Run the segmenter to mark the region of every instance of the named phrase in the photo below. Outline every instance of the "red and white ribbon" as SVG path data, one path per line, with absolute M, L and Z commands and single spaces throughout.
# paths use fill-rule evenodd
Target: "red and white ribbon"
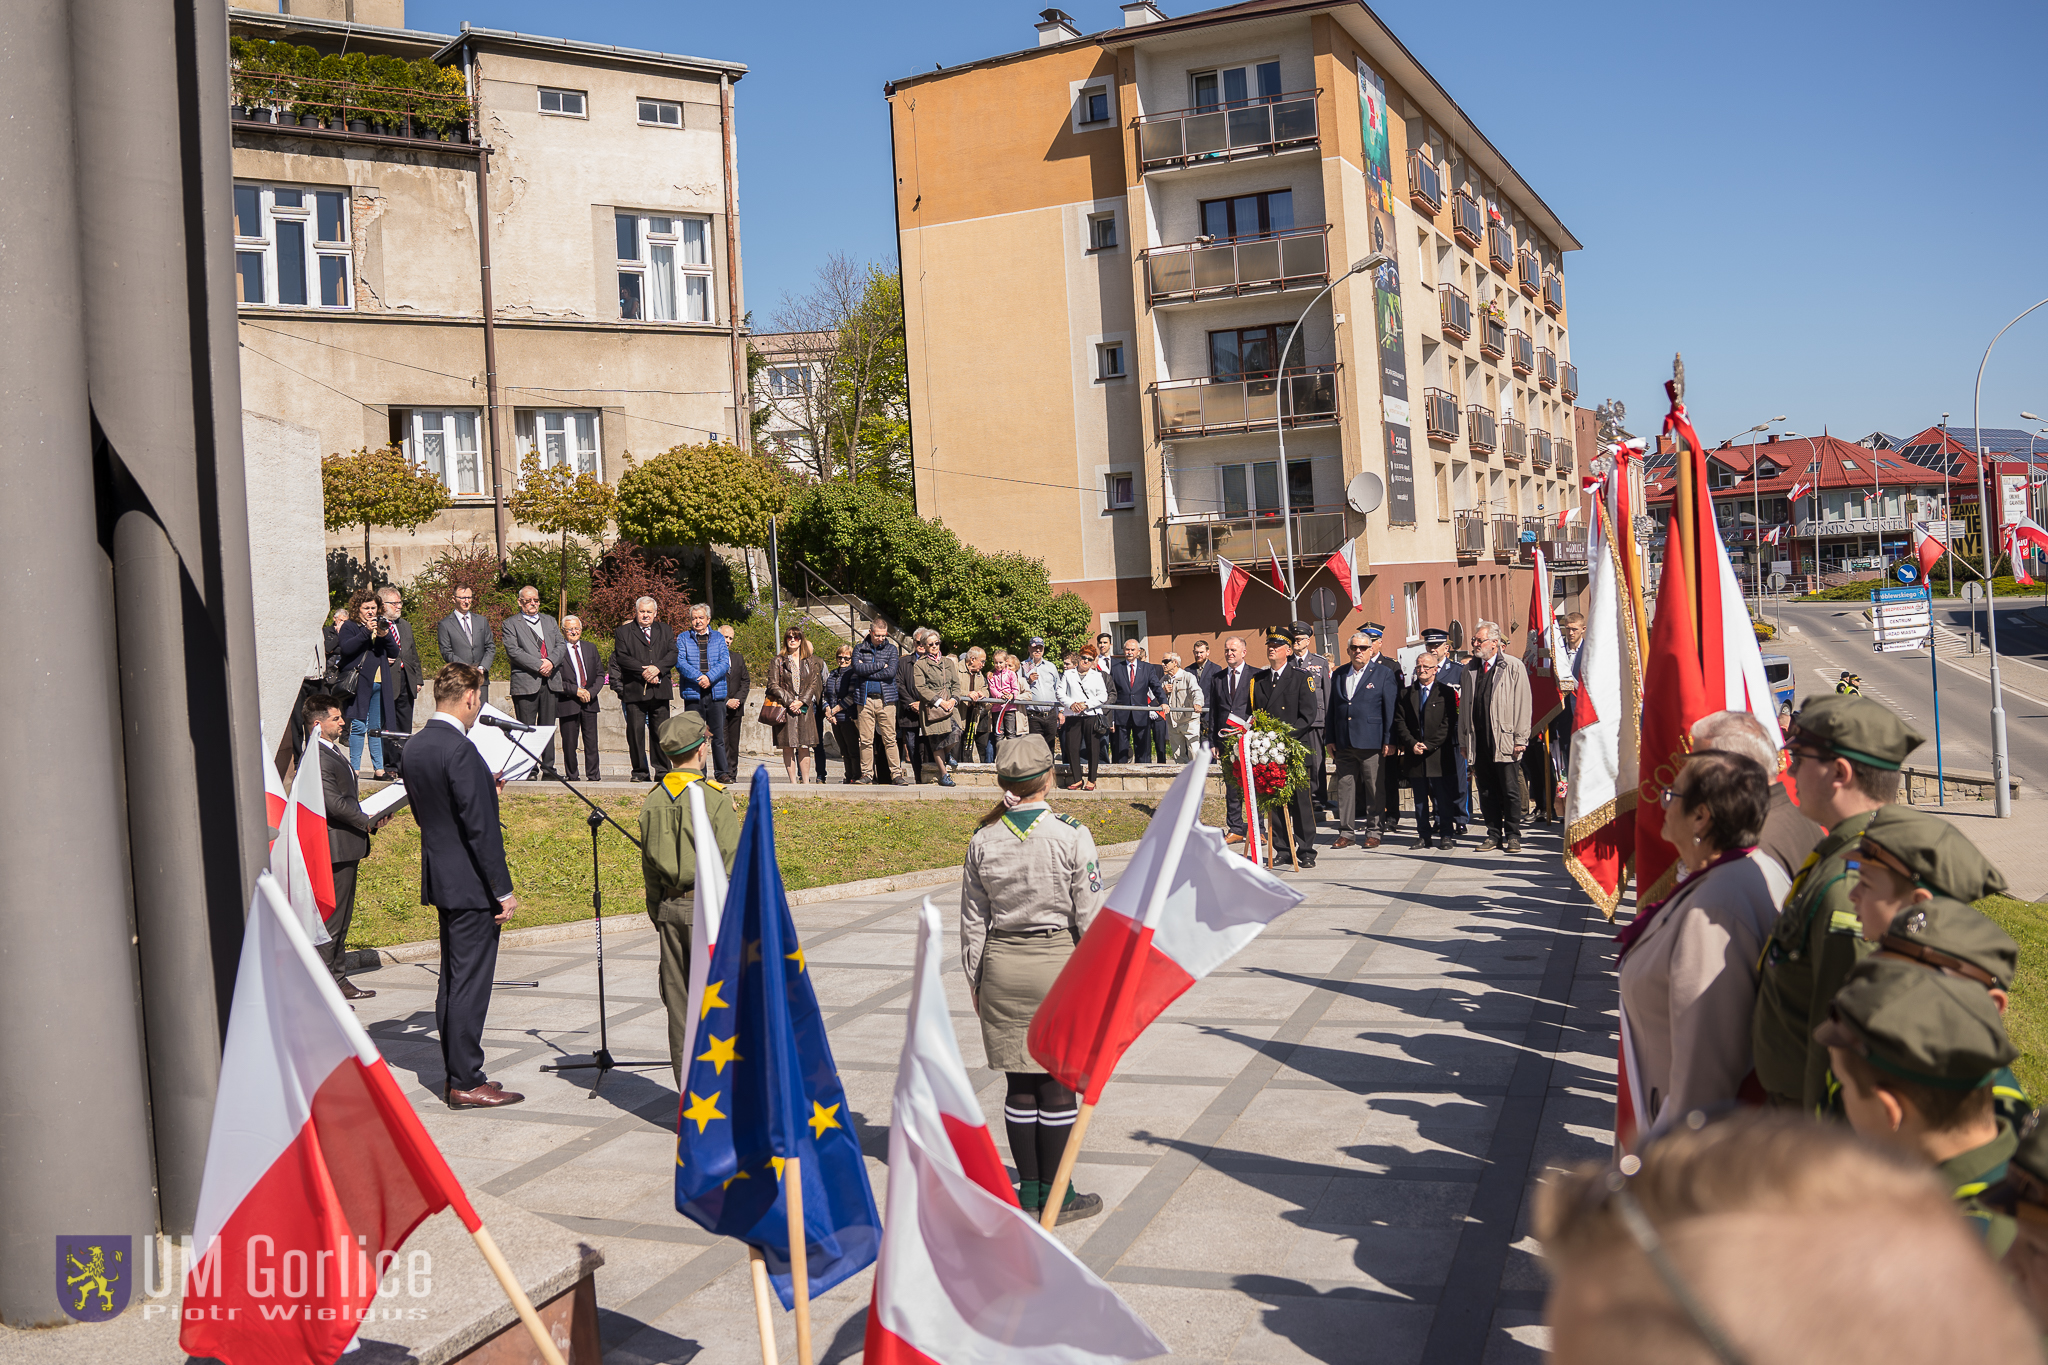
M 1252 729 L 1249 717 L 1233 716 L 1226 717 L 1225 728 L 1237 741 L 1237 767 L 1246 806 L 1246 853 L 1256 864 L 1263 866 L 1266 860 L 1263 815 L 1258 806 L 1258 795 L 1253 776 L 1253 769 L 1247 738 Z

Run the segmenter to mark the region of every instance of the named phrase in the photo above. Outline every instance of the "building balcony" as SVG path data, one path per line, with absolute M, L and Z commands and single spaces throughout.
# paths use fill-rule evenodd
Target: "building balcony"
M 1328 280 L 1327 224 L 1264 237 L 1168 245 L 1144 253 L 1149 301 L 1155 306 L 1223 299 L 1302 288 L 1321 288 Z
M 1292 368 L 1281 375 L 1210 377 L 1162 381 L 1153 386 L 1158 436 L 1176 439 L 1301 427 L 1332 425 L 1339 421 L 1338 384 L 1339 365 Z
M 1547 389 L 1556 387 L 1558 378 L 1558 368 L 1555 353 L 1548 349 L 1538 347 L 1535 352 L 1537 378 L 1540 385 Z
M 1137 125 L 1141 170 L 1146 173 L 1228 162 L 1316 146 L 1318 141 L 1317 90 L 1308 90 L 1228 103 L 1200 109 L 1183 109 L 1139 119 Z
M 1553 440 L 1548 432 L 1539 429 L 1531 432 L 1532 465 L 1535 469 L 1546 470 L 1552 466 Z
M 1494 514 L 1490 516 L 1491 532 L 1490 536 L 1493 558 L 1498 563 L 1514 563 L 1521 553 L 1522 522 L 1512 515 Z
M 1485 232 L 1485 218 L 1483 209 L 1475 197 L 1464 191 L 1459 191 L 1453 198 L 1452 224 L 1454 237 L 1460 245 L 1475 251 L 1481 246 Z
M 1567 402 L 1574 402 L 1580 393 L 1576 366 L 1567 361 L 1559 361 L 1558 366 L 1559 383 L 1562 396 Z
M 232 128 L 242 132 L 380 145 L 472 145 L 477 120 L 474 106 L 462 93 L 442 94 L 337 80 L 318 80 L 233 67 L 230 71 Z
M 1573 475 L 1575 467 L 1575 455 L 1574 444 L 1571 440 L 1560 438 L 1555 442 L 1556 462 L 1556 472 L 1560 478 L 1567 478 Z
M 1541 544 L 1546 528 L 1546 519 L 1542 517 L 1523 517 L 1520 523 L 1520 531 L 1516 563 L 1533 564 L 1535 552 Z
M 1440 168 L 1420 151 L 1416 150 L 1409 153 L 1408 166 L 1411 205 L 1427 217 L 1434 218 L 1442 209 L 1445 197 L 1443 176 Z
M 1533 251 L 1525 247 L 1518 254 L 1516 261 L 1516 278 L 1518 287 L 1525 296 L 1535 299 L 1541 291 L 1541 274 L 1537 259 Z
M 1533 372 L 1535 365 L 1535 351 L 1532 339 L 1528 334 L 1517 329 L 1509 333 L 1511 368 L 1515 374 L 1525 376 Z
M 1498 436 L 1496 416 L 1492 410 L 1482 405 L 1472 404 L 1466 408 L 1468 448 L 1475 453 L 1490 453 L 1497 448 Z
M 1445 334 L 1462 341 L 1470 338 L 1472 325 L 1472 309 L 1468 297 L 1454 285 L 1444 284 L 1439 286 L 1440 314 L 1442 329 Z
M 1539 541 L 1547 563 L 1554 568 L 1569 568 L 1573 566 L 1585 566 L 1588 562 L 1588 543 L 1586 529 L 1575 525 L 1560 529 L 1552 525 L 1546 529 L 1557 538 Z
M 1234 517 L 1211 515 L 1177 517 L 1167 521 L 1167 566 L 1170 572 L 1215 572 L 1218 557 L 1247 566 L 1266 557 L 1269 544 L 1284 557 L 1286 528 L 1277 510 Z M 1347 538 L 1345 513 L 1342 507 L 1295 506 L 1292 510 L 1292 537 L 1296 561 L 1319 564 L 1342 547 Z
M 1546 271 L 1543 278 L 1541 297 L 1544 308 L 1551 316 L 1558 316 L 1564 309 L 1564 293 L 1561 277 L 1556 271 Z
M 1507 342 L 1507 329 L 1504 322 L 1492 317 L 1483 317 L 1480 347 L 1482 356 L 1497 362 L 1505 356 Z
M 1430 388 L 1424 391 L 1426 433 L 1430 439 L 1445 442 L 1454 441 L 1459 433 L 1459 409 L 1456 395 L 1445 390 Z
M 1529 447 L 1528 428 L 1520 421 L 1511 417 L 1503 420 L 1500 452 L 1505 460 L 1518 464 L 1527 457 Z
M 1486 246 L 1490 265 L 1496 272 L 1506 275 L 1511 271 L 1515 257 L 1512 240 L 1504 225 L 1491 221 L 1486 227 Z
M 1485 513 L 1474 510 L 1455 510 L 1453 514 L 1453 531 L 1456 556 L 1464 560 L 1475 560 L 1485 553 L 1487 537 Z

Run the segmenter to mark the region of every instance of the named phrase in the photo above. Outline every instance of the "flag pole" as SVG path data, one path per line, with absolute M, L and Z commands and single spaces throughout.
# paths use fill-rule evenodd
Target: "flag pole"
M 535 1309 L 488 1230 L 480 1222 L 471 1232 L 472 1237 L 525 1326 L 542 1358 L 549 1365 L 567 1365 L 560 1351 L 540 1320 Z
M 784 1170 L 784 1191 L 788 1222 L 788 1235 L 798 1357 L 806 1365 L 813 1361 L 809 1304 L 807 1253 L 801 1184 L 800 1158 L 793 1155 L 786 1159 Z
M 763 1365 L 778 1365 L 774 1323 L 771 1310 L 771 1288 L 764 1255 L 758 1246 L 749 1245 L 750 1272 Z

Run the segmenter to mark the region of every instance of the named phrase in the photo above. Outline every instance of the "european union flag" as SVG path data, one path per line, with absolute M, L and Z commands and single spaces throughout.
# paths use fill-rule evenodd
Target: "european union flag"
M 775 858 L 771 794 L 765 767 L 757 767 L 703 998 L 695 1046 L 687 1067 L 679 1121 L 675 1197 L 678 1210 L 715 1234 L 735 1237 L 762 1250 L 773 1283 L 786 1309 L 794 1307 L 782 1173 L 788 1158 L 799 1158 L 809 1286 L 813 1298 L 875 1261 L 881 1224 Z

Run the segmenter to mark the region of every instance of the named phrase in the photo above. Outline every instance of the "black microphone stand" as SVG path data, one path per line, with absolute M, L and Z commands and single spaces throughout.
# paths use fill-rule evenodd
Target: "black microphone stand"
M 596 955 L 600 1045 L 588 1060 L 564 1060 L 540 1067 L 543 1072 L 561 1073 L 576 1070 L 596 1069 L 597 1075 L 587 1097 L 594 1100 L 611 1070 L 649 1068 L 672 1065 L 669 1059 L 619 1061 L 609 1052 L 608 1039 L 602 917 L 602 899 L 598 833 L 608 823 L 637 848 L 643 847 L 640 840 L 622 826 L 589 797 L 560 774 L 548 774 L 590 808 L 586 820 L 591 836 L 592 868 L 591 898 Z M 521 742 L 518 732 L 499 726 L 513 745 L 539 766 L 542 760 Z M 522 727 L 530 732 L 534 727 Z

